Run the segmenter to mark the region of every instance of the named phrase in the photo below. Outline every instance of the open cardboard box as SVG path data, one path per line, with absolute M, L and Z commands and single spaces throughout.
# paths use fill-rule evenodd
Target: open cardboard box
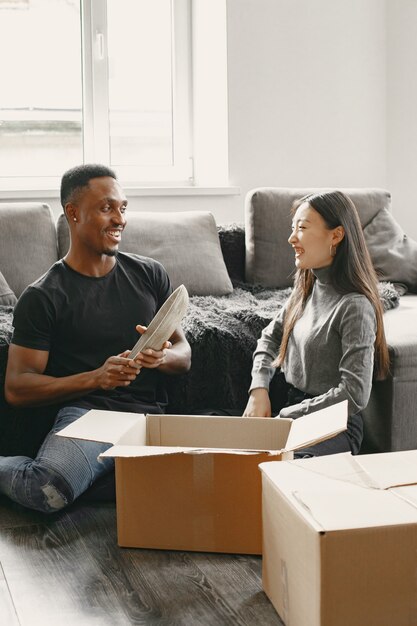
M 345 454 L 281 463 L 266 463 L 261 465 L 263 484 L 263 586 L 284 623 L 293 626 L 409 626 L 417 624 L 417 450 L 355 457 Z
M 347 401 L 331 407 L 296 420 L 284 419 L 171 415 L 148 415 L 92 410 L 57 434 L 61 436 L 106 442 L 114 445 L 101 456 L 115 457 L 118 542 L 120 546 L 133 547 L 260 554 L 262 549 L 261 478 L 258 466 L 262 461 L 292 459 L 294 450 L 330 437 L 346 429 L 347 419 Z

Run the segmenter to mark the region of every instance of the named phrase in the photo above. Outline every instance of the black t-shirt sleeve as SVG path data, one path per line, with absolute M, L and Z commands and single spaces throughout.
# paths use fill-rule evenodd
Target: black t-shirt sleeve
M 158 303 L 158 310 L 163 304 L 171 294 L 173 290 L 169 277 L 163 265 L 155 261 L 154 269 L 154 273 L 155 287 L 157 295 Z
M 14 315 L 13 322 L 14 330 L 11 342 L 20 346 L 40 350 L 50 351 L 53 329 L 52 331 L 55 316 L 51 302 L 37 289 L 30 287 L 21 295 L 14 310 Z

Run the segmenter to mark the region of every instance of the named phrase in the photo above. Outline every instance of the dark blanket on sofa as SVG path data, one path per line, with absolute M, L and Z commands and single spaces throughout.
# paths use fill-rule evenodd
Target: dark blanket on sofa
M 217 297 L 207 296 L 191 296 L 189 310 L 183 322 L 184 331 L 191 346 L 193 355 L 191 371 L 187 375 L 178 377 L 167 377 L 170 402 L 168 408 L 169 413 L 194 413 L 211 409 L 215 410 L 230 409 L 238 415 L 245 408 L 248 398 L 247 392 L 251 379 L 252 355 L 261 332 L 283 305 L 291 292 L 291 288 L 283 289 L 267 289 L 261 286 L 238 282 L 234 282 L 234 291 L 231 295 Z M 380 282 L 379 289 L 384 311 L 399 305 L 399 292 L 392 283 Z M 271 400 L 276 402 L 276 410 L 279 410 L 280 396 L 283 388 L 276 376 L 271 383 Z
M 290 289 L 270 289 L 245 283 L 235 282 L 233 294 L 225 296 L 194 296 L 190 298 L 189 310 L 183 322 L 183 327 L 193 353 L 191 372 L 181 376 L 166 377 L 170 401 L 167 411 L 171 413 L 197 413 L 201 411 L 231 409 L 237 414 L 242 412 L 246 404 L 252 363 L 252 355 L 263 328 L 270 322 L 289 296 Z M 55 412 L 53 407 L 14 409 L 6 404 L 4 398 L 4 378 L 8 348 L 12 333 L 12 307 L 0 306 L 0 455 L 26 454 L 33 456 L 52 424 Z M 398 292 L 391 283 L 380 283 L 380 293 L 385 310 L 398 306 L 399 300 Z M 279 378 L 275 376 L 271 388 L 272 399 L 279 402 L 280 388 Z
M 234 409 L 240 412 L 244 409 L 248 398 L 247 392 L 250 382 L 252 355 L 261 332 L 283 305 L 290 293 L 290 289 L 267 289 L 242 283 L 236 283 L 232 294 L 220 297 L 204 296 L 194 296 L 190 298 L 189 310 L 183 322 L 183 328 L 192 349 L 192 369 L 187 375 L 179 377 L 167 377 L 170 402 L 168 409 L 170 413 L 197 412 L 209 409 Z

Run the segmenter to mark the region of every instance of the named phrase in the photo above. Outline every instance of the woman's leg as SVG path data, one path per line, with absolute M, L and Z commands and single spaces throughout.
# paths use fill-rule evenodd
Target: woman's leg
M 88 410 L 75 407 L 66 407 L 58 412 L 53 428 L 44 441 L 35 459 L 21 456 L 9 457 L 0 457 L 0 491 L 23 506 L 47 513 L 55 512 L 70 504 L 98 478 L 113 469 L 114 463 L 110 458 L 98 459 L 99 454 L 109 448 L 110 444 L 85 441 L 60 437 L 55 434 L 84 414 Z

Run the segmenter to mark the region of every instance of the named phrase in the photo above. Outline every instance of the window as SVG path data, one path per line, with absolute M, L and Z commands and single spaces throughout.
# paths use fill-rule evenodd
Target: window
M 30 177 L 59 176 L 66 168 L 83 160 L 82 139 L 82 88 L 80 14 L 77 0 L 11 0 L 0 2 L 0 86 L 0 175 L 11 180 L 19 187 L 19 179 Z
M 100 1 L 83 1 L 83 37 L 85 54 L 85 157 L 87 161 L 99 161 L 110 163 L 128 181 L 140 180 L 147 182 L 179 181 L 184 182 L 191 177 L 191 140 L 190 87 L 191 57 L 189 0 L 104 0 Z
M 103 162 L 113 166 L 123 181 L 139 184 L 193 184 L 193 139 L 191 77 L 191 0 L 31 0 L 0 0 L 0 54 L 3 61 L 0 67 L 0 174 L 4 187 L 15 188 L 54 186 L 64 170 L 80 162 Z

